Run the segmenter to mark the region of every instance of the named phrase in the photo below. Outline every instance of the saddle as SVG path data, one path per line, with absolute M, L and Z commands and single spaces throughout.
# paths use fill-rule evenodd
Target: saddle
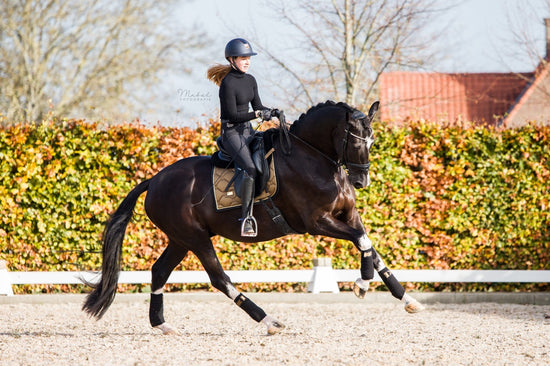
M 211 159 L 214 166 L 212 177 L 217 210 L 242 206 L 239 195 L 243 170 L 235 163 L 223 147 L 220 136 L 216 141 L 219 150 L 212 155 Z M 252 140 L 249 146 L 254 164 L 258 173 L 255 182 L 255 202 L 267 199 L 275 194 L 277 190 L 277 186 L 274 162 L 272 156 L 271 139 L 266 139 L 264 133 L 258 131 Z M 265 151 L 266 141 L 269 144 L 270 150 L 266 155 Z

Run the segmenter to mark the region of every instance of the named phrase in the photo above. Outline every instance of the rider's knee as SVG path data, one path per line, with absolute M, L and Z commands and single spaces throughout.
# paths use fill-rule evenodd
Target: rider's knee
M 253 166 L 245 168 L 245 171 L 248 176 L 254 179 L 256 178 L 257 174 L 256 168 Z

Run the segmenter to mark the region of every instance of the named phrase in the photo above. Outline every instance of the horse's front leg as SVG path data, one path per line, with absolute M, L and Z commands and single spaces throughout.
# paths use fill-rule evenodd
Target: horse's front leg
M 406 293 L 404 288 L 399 282 L 393 274 L 386 266 L 378 253 L 373 249 L 373 260 L 375 268 L 382 280 L 393 296 L 404 303 L 405 310 L 410 313 L 416 313 L 424 310 L 424 306 L 410 295 Z
M 384 283 L 388 288 L 394 297 L 404 302 L 406 311 L 410 313 L 415 313 L 425 309 L 421 304 L 405 292 L 404 288 L 386 266 L 380 256 L 373 247 L 371 241 L 366 234 L 359 215 L 356 211 L 351 210 L 349 219 L 344 222 L 331 216 L 326 216 L 317 222 L 315 229 L 315 234 L 329 236 L 352 241 L 361 253 L 361 266 L 360 270 L 361 276 L 354 284 L 354 293 L 360 298 L 364 298 L 371 282 L 374 277 L 374 268 L 377 271 Z
M 364 298 L 369 287 L 370 282 L 374 279 L 374 249 L 371 241 L 368 237 L 366 233 L 363 233 L 361 237 L 354 242 L 355 246 L 359 249 L 361 257 L 359 262 L 361 263 L 360 270 L 361 277 L 357 279 L 354 285 L 354 292 L 358 298 Z
M 374 276 L 374 268 L 382 280 L 393 296 L 404 303 L 406 312 L 415 313 L 424 310 L 424 306 L 407 293 L 404 288 L 385 264 L 380 256 L 373 247 L 369 238 L 365 234 L 358 242 L 357 246 L 361 252 L 361 278 L 357 279 L 354 285 L 354 293 L 360 298 L 364 298 L 370 283 Z
M 372 244 L 366 233 L 360 217 L 356 210 L 350 209 L 344 220 L 335 217 L 331 215 L 324 215 L 316 222 L 314 228 L 310 233 L 318 235 L 330 236 L 330 237 L 352 241 L 353 243 L 360 252 L 360 271 L 361 277 L 354 283 L 354 293 L 360 298 L 364 298 L 370 283 L 374 277 L 374 268 L 373 255 L 374 251 Z

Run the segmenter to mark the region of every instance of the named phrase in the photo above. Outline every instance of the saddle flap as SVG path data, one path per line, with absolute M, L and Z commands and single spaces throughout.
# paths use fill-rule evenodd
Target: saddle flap
M 212 172 L 212 180 L 214 188 L 214 196 L 217 211 L 241 206 L 241 200 L 237 195 L 237 190 L 234 183 L 230 182 L 234 176 L 235 172 L 231 169 L 225 169 L 214 166 Z M 270 177 L 266 191 L 262 191 L 256 190 L 257 196 L 256 194 L 255 202 L 261 201 L 274 196 L 277 192 L 278 186 L 276 178 L 274 159 L 271 159 L 269 166 Z M 230 188 L 226 190 L 227 186 Z M 263 175 L 267 176 L 268 174 Z

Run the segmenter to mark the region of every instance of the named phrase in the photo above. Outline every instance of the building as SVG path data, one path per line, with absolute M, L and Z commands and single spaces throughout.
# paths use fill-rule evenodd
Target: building
M 518 127 L 530 121 L 536 121 L 546 124 L 550 124 L 550 41 L 550 19 L 545 19 L 546 29 L 546 57 L 533 73 L 441 73 L 395 72 L 382 73 L 380 80 L 381 119 L 400 123 L 408 118 L 450 122 L 462 121 L 472 121 L 479 124 L 500 125 L 507 127 Z

